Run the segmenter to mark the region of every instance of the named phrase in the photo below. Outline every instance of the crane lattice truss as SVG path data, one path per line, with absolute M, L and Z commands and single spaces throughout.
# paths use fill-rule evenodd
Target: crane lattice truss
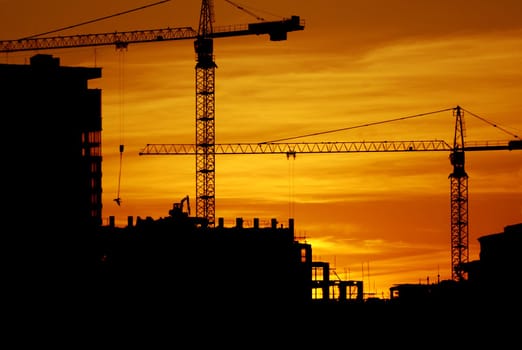
M 462 108 L 458 106 L 453 111 L 455 119 L 455 136 L 452 145 L 442 140 L 406 141 L 372 141 L 350 142 L 311 142 L 289 143 L 276 142 L 272 143 L 242 143 L 214 144 L 213 154 L 286 154 L 287 157 L 294 156 L 298 153 L 346 153 L 369 152 L 405 152 L 428 151 L 445 151 L 450 152 L 450 159 L 454 171 L 449 175 L 450 181 L 451 223 L 451 257 L 452 279 L 459 282 L 468 278 L 464 267 L 468 260 L 469 255 L 468 250 L 468 177 L 464 168 L 466 151 L 516 150 L 522 148 L 522 140 L 502 141 L 488 141 L 480 143 L 464 143 L 464 124 Z M 140 153 L 140 155 L 192 155 L 198 153 L 198 146 L 190 144 L 148 144 Z
M 15 40 L 6 40 L 0 41 L 0 52 L 8 52 L 43 50 L 114 45 L 117 49 L 125 48 L 130 44 L 193 39 L 197 59 L 196 66 L 196 123 L 195 148 L 194 152 L 196 159 L 196 217 L 204 219 L 208 226 L 215 226 L 215 75 L 215 65 L 213 51 L 213 38 L 219 38 L 250 35 L 268 35 L 271 41 L 279 41 L 286 40 L 288 32 L 304 30 L 304 23 L 299 16 L 293 16 L 277 21 L 265 21 L 240 25 L 214 27 L 214 9 L 212 0 L 202 0 L 198 32 L 191 27 L 169 28 L 120 32 L 46 37 L 34 37 Z
M 213 39 L 210 37 L 213 32 L 213 9 L 211 1 L 203 1 L 201 9 L 198 37 L 194 44 L 197 56 L 196 73 L 196 187 L 196 216 L 208 219 L 208 225 L 213 226 L 215 222 L 215 156 L 214 152 L 215 142 L 215 95 L 214 91 L 215 83 L 215 70 L 216 66 L 213 55 Z
M 449 175 L 450 181 L 450 200 L 451 206 L 450 214 L 451 236 L 451 247 L 452 279 L 458 281 L 467 279 L 466 273 L 463 268 L 464 264 L 468 263 L 469 251 L 468 200 L 468 176 L 465 170 L 464 129 L 464 121 L 461 108 L 457 107 L 454 111 L 455 121 L 455 130 L 453 144 L 453 149 L 450 155 L 450 161 L 453 166 L 453 172 Z
M 226 143 L 214 144 L 214 154 L 218 155 L 247 154 L 285 154 L 291 156 L 300 153 L 347 153 L 370 152 L 380 152 L 445 151 L 452 151 L 453 147 L 443 140 L 418 140 L 414 141 L 375 141 L 341 142 L 336 141 L 328 142 L 309 142 L 287 143 L 282 142 L 272 143 Z M 139 155 L 194 155 L 196 152 L 196 145 L 192 144 L 147 144 L 139 153 Z M 481 143 L 468 143 L 463 147 L 463 151 L 513 150 L 522 148 L 519 140 L 514 141 L 489 141 Z
M 27 38 L 12 40 L 0 40 L 0 52 L 5 53 L 27 51 L 35 51 L 85 47 L 108 46 L 125 47 L 131 44 L 172 41 L 177 40 L 197 39 L 198 35 L 197 31 L 190 27 L 178 27 L 174 28 L 167 28 L 87 34 L 82 34 L 62 36 Z M 267 21 L 267 22 L 214 27 L 212 33 L 207 36 L 211 38 L 219 38 L 250 35 L 269 35 L 271 41 L 286 40 L 286 33 L 304 29 L 304 21 L 298 16 L 292 16 L 291 18 L 278 21 Z

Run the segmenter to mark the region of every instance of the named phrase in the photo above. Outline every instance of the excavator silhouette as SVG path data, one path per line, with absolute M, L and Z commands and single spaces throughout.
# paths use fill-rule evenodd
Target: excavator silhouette
M 174 203 L 173 204 L 173 208 L 169 211 L 169 215 L 173 217 L 189 217 L 190 215 L 190 204 L 189 197 L 188 195 L 184 197 L 183 197 L 180 202 Z M 186 211 L 183 211 L 183 204 L 186 203 Z

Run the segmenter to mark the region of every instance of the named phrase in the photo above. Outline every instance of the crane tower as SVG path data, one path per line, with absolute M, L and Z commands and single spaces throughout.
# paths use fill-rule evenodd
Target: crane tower
M 202 0 L 198 34 L 194 44 L 197 60 L 195 69 L 196 79 L 196 168 L 196 216 L 208 219 L 208 225 L 213 226 L 215 221 L 215 156 L 214 152 L 215 142 L 215 70 L 216 66 L 213 53 L 213 40 L 211 36 L 213 32 L 213 8 L 212 0 Z
M 454 171 L 449 175 L 450 183 L 450 198 L 451 254 L 452 279 L 456 281 L 461 281 L 466 279 L 466 274 L 462 265 L 467 263 L 469 258 L 468 247 L 469 238 L 468 229 L 468 176 L 465 170 L 464 135 L 464 121 L 461 107 L 457 106 L 454 110 L 455 122 L 455 128 L 452 152 L 450 154 L 450 161 Z

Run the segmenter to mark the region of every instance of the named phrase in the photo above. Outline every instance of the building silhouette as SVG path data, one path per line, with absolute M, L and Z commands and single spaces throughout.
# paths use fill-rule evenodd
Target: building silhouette
M 178 211 L 175 206 L 167 216 L 156 219 L 149 218 L 133 220 L 125 227 L 104 226 L 97 231 L 95 248 L 96 277 L 92 280 L 96 290 L 107 292 L 117 298 L 123 294 L 134 295 L 138 305 L 140 300 L 150 303 L 170 301 L 171 305 L 188 303 L 197 309 L 225 306 L 264 307 L 275 304 L 284 305 L 303 305 L 310 301 L 311 283 L 312 248 L 310 244 L 299 242 L 294 235 L 293 219 L 285 226 L 273 218 L 269 226 L 262 226 L 256 217 L 252 227 L 245 227 L 241 218 L 237 218 L 234 227 L 224 227 L 222 219 L 216 227 L 197 226 L 195 219 L 184 212 Z
M 28 214 L 31 218 L 26 224 L 34 223 L 39 225 L 50 220 L 70 227 L 79 226 L 83 227 L 100 225 L 102 221 L 102 206 L 101 133 L 102 129 L 101 108 L 101 90 L 88 88 L 89 80 L 101 77 L 101 68 L 67 67 L 60 66 L 59 58 L 43 54 L 38 54 L 31 57 L 29 65 L 0 64 L 0 96 L 4 106 L 10 106 L 10 111 L 7 117 L 11 132 L 15 138 L 8 156 L 13 158 L 12 164 L 18 164 L 6 175 L 16 190 L 9 198 L 12 214 L 21 219 Z
M 493 233 L 482 236 L 478 238 L 480 246 L 479 260 L 469 262 L 466 267 L 468 271 L 468 282 L 471 288 L 478 293 L 477 298 L 484 299 L 489 299 L 499 301 L 511 300 L 521 303 L 519 293 L 520 278 L 522 273 L 522 260 L 519 255 L 522 249 L 522 223 L 505 226 L 503 232 Z
M 4 196 L 6 216 L 12 224 L 9 232 L 15 244 L 11 250 L 13 255 L 10 260 L 19 271 L 21 267 L 26 274 L 17 274 L 28 286 L 24 290 L 34 287 L 45 291 L 44 285 L 51 285 L 67 276 L 72 276 L 78 265 L 83 263 L 90 250 L 85 241 L 91 231 L 102 223 L 102 213 L 101 90 L 88 88 L 89 80 L 101 78 L 101 68 L 69 67 L 61 66 L 59 58 L 43 54 L 31 56 L 29 64 L 0 64 L 0 100 L 5 109 L 6 128 L 10 141 L 3 178 L 4 182 L 9 189 Z

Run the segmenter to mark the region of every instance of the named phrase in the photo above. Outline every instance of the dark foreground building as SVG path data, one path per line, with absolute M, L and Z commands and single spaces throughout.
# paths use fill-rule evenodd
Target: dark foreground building
M 101 68 L 71 67 L 61 66 L 58 58 L 44 54 L 38 54 L 31 57 L 29 64 L 0 64 L 0 102 L 3 107 L 4 133 L 9 141 L 6 145 L 2 178 L 5 188 L 3 199 L 4 217 L 8 222 L 5 236 L 13 243 L 9 245 L 10 265 L 9 272 L 16 271 L 15 276 L 23 293 L 41 292 L 72 275 L 70 271 L 82 264 L 89 249 L 83 242 L 102 223 L 102 172 L 101 135 L 102 127 L 101 104 L 101 90 L 88 88 L 89 80 L 101 78 Z M 32 293 L 33 298 L 39 293 Z
M 472 289 L 479 293 L 476 297 L 481 298 L 497 300 L 512 300 L 522 303 L 522 296 L 520 296 L 520 281 L 522 277 L 522 260 L 521 256 L 522 246 L 522 223 L 505 226 L 503 232 L 488 234 L 478 238 L 480 246 L 479 260 L 470 262 L 466 267 L 468 271 L 468 283 Z
M 135 304 L 152 304 L 159 302 L 165 305 L 191 305 L 195 308 L 200 307 L 224 306 L 234 308 L 278 303 L 282 305 L 302 305 L 310 301 L 312 250 L 310 244 L 298 242 L 294 236 L 293 219 L 284 227 L 274 219 L 269 227 L 261 227 L 256 219 L 253 227 L 243 227 L 241 219 L 237 219 L 234 227 L 219 226 L 212 228 L 198 226 L 196 219 L 174 207 L 168 216 L 157 219 L 140 219 L 124 228 L 109 226 L 99 228 L 96 233 L 93 264 L 95 274 L 93 282 L 97 290 L 119 297 L 126 294 L 135 296 Z
M 89 80 L 101 78 L 101 68 L 69 67 L 60 66 L 60 59 L 49 55 L 39 54 L 31 57 L 29 65 L 0 64 L 0 100 L 4 109 L 4 121 L 7 127 L 5 131 L 12 142 L 7 153 L 9 170 L 3 172 L 3 180 L 8 179 L 5 183 L 12 187 L 7 196 L 7 204 L 10 216 L 15 218 L 25 225 L 40 227 L 42 223 L 50 221 L 70 227 L 91 227 L 100 225 L 102 221 L 102 171 L 101 136 L 102 126 L 101 103 L 101 90 L 88 88 Z

